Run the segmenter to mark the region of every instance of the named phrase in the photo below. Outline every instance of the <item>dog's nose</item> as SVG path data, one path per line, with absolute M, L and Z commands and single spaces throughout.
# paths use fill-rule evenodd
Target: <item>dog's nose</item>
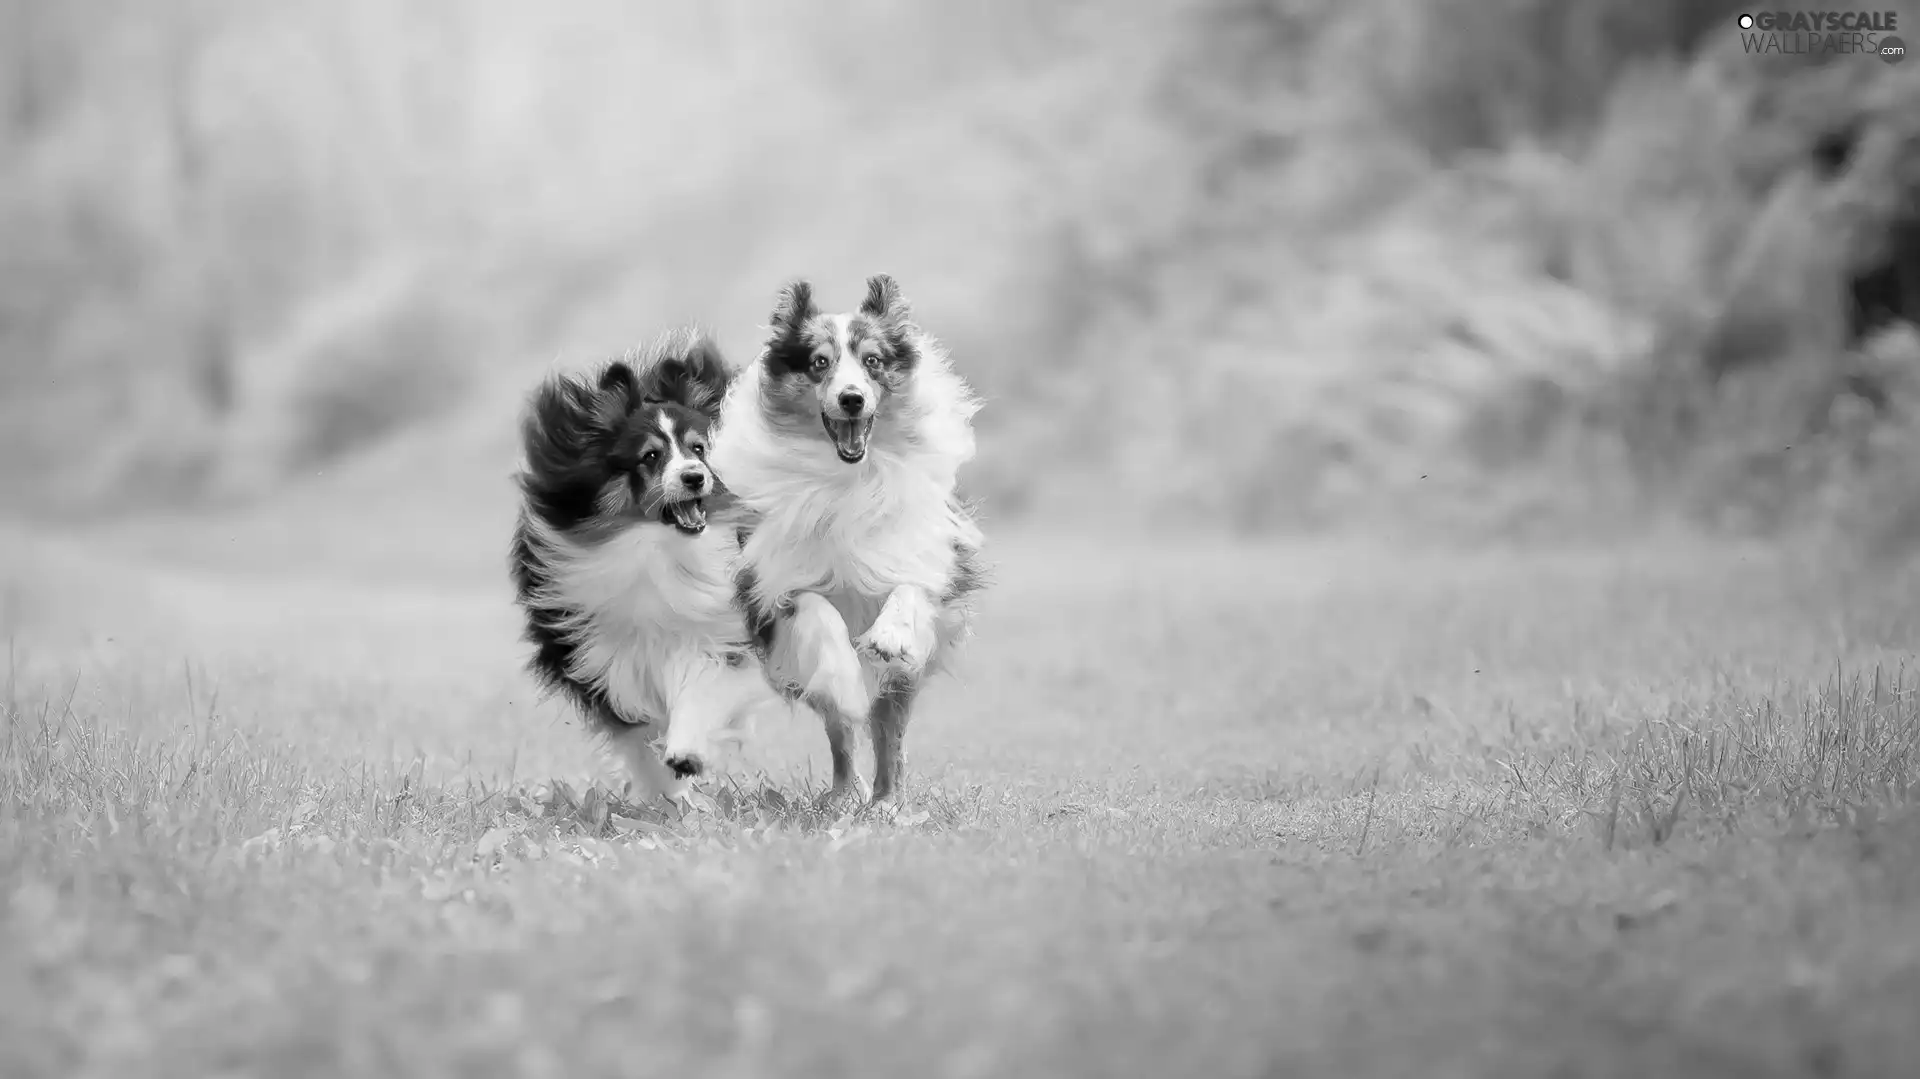
M 855 415 L 864 409 L 865 401 L 863 394 L 856 390 L 851 390 L 842 391 L 838 398 L 838 402 L 843 411 Z
M 706 477 L 705 473 L 696 469 L 683 471 L 681 478 L 682 486 L 691 491 L 697 491 L 702 489 L 705 483 Z

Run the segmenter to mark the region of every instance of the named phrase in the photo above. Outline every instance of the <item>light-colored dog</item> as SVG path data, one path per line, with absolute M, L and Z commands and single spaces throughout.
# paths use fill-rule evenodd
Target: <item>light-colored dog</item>
M 972 599 L 984 583 L 981 530 L 956 493 L 958 469 L 975 454 L 971 420 L 980 405 L 937 341 L 915 324 L 894 280 L 880 274 L 868 279 L 865 301 L 852 313 L 821 313 L 804 280 L 786 287 L 776 305 L 764 349 L 727 392 L 715 434 L 713 465 L 747 515 L 737 579 L 741 604 L 773 682 L 802 697 L 823 718 L 834 772 L 824 805 L 844 809 L 861 786 L 852 751 L 855 722 L 866 719 L 875 749 L 872 800 L 893 805 L 901 795 L 904 734 L 923 681 L 970 632 Z

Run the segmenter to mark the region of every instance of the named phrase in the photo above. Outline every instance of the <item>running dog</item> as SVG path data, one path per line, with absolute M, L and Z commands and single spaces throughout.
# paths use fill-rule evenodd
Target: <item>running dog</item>
M 523 499 L 509 559 L 518 603 L 525 615 L 524 640 L 534 647 L 528 668 L 545 690 L 565 694 L 623 762 L 640 794 L 682 799 L 691 780 L 703 772 L 715 739 L 732 735 L 764 704 L 787 708 L 768 684 L 735 598 L 738 510 L 708 463 L 713 425 L 734 376 L 711 340 L 684 331 L 589 374 L 553 374 L 534 391 L 521 420 L 524 467 L 517 477 Z
M 820 801 L 827 810 L 849 809 L 863 785 L 852 757 L 856 722 L 866 720 L 875 754 L 871 799 L 880 808 L 899 805 L 904 769 L 903 739 L 920 686 L 971 632 L 971 602 L 984 583 L 983 538 L 972 511 L 956 495 L 957 471 L 976 451 L 971 421 L 980 404 L 939 343 L 916 324 L 895 280 L 875 274 L 856 312 L 821 313 L 805 280 L 787 285 L 777 301 L 761 355 L 734 382 L 723 400 L 712 460 L 747 517 L 736 578 L 739 603 L 772 683 L 818 712 L 825 726 L 832 760 L 832 784 Z

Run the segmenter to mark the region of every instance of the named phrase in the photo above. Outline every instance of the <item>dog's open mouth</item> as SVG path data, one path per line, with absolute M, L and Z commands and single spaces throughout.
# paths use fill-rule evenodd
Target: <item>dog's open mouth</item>
M 875 417 L 843 420 L 836 419 L 822 412 L 822 422 L 841 460 L 848 463 L 857 463 L 864 458 Z
M 662 522 L 673 526 L 683 533 L 697 535 L 703 532 L 707 523 L 706 513 L 703 498 L 694 498 L 681 501 L 668 503 L 662 508 L 661 515 Z

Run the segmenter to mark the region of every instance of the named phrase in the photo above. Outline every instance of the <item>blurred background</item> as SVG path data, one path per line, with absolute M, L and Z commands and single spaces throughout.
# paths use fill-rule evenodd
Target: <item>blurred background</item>
M 499 573 L 519 399 L 551 364 L 590 364 L 686 320 L 710 326 L 736 362 L 750 360 L 777 286 L 810 277 L 828 306 L 852 306 L 868 273 L 892 272 L 989 402 L 968 483 L 996 524 L 1072 519 L 1264 533 L 1344 527 L 1599 532 L 1672 521 L 1745 532 L 1811 527 L 1890 550 L 1920 530 L 1920 63 L 1744 54 L 1732 4 L 1700 0 L 1298 0 L 679 3 L 325 0 L 0 0 L 0 500 L 6 516 L 125 536 L 190 557 L 283 563 L 327 547 Z M 229 545 L 183 525 L 217 519 Z

